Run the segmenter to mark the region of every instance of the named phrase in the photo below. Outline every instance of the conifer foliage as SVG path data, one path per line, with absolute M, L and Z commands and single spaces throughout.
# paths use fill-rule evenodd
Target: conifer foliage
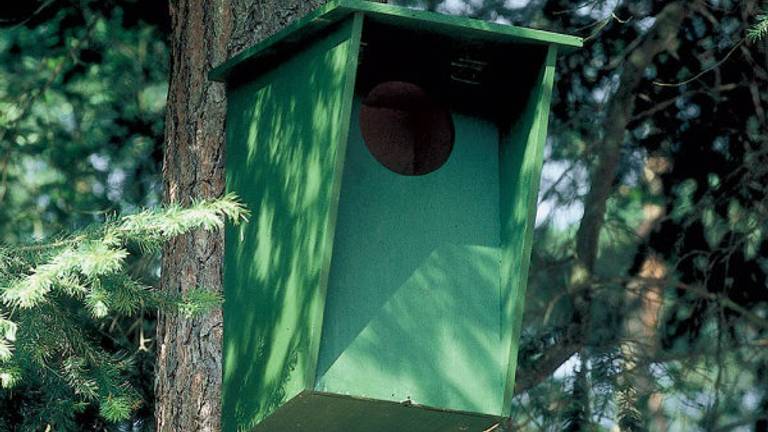
M 104 351 L 82 331 L 81 319 L 104 320 L 110 317 L 135 314 L 147 308 L 190 316 L 206 313 L 221 302 L 220 296 L 201 287 L 179 296 L 170 295 L 151 288 L 126 270 L 126 259 L 132 254 L 151 254 L 157 252 L 165 242 L 179 235 L 201 229 L 210 231 L 221 229 L 227 220 L 237 223 L 247 220 L 248 212 L 232 194 L 219 199 L 197 201 L 186 207 L 174 205 L 109 220 L 99 225 L 44 243 L 21 246 L 0 247 L 0 385 L 6 392 L 26 383 L 46 389 L 48 401 L 22 416 L 41 419 L 62 429 L 74 421 L 75 414 L 97 404 L 101 418 L 109 422 L 125 421 L 141 403 L 141 399 L 125 377 L 133 359 L 129 353 L 115 354 Z
M 766 12 L 757 16 L 757 22 L 752 28 L 748 29 L 747 34 L 747 38 L 752 42 L 756 42 L 765 38 L 768 37 L 768 12 Z

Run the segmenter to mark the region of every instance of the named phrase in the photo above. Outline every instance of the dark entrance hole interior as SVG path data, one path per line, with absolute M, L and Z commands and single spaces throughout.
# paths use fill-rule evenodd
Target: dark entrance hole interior
M 458 39 L 447 30 L 395 27 L 386 22 L 366 18 L 363 33 L 357 79 L 356 93 L 362 102 L 359 125 L 366 146 L 375 159 L 387 168 L 402 175 L 415 176 L 427 174 L 436 170 L 446 163 L 454 147 L 453 115 L 458 114 L 488 120 L 496 124 L 501 135 L 507 132 L 518 119 L 535 85 L 546 51 L 542 46 L 498 42 L 471 38 Z
M 363 138 L 369 151 L 382 165 L 399 174 L 406 175 L 425 175 L 440 168 L 449 158 L 454 142 L 454 128 L 449 110 L 429 96 L 424 89 L 415 84 L 401 81 L 387 81 L 376 86 L 363 98 L 360 116 L 360 126 Z

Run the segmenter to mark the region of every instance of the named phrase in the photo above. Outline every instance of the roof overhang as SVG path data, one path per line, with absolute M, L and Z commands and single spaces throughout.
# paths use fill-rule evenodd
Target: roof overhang
M 226 81 L 232 72 L 243 64 L 256 61 L 263 57 L 275 54 L 287 46 L 298 44 L 313 34 L 356 13 L 362 13 L 369 19 L 406 28 L 417 28 L 428 32 L 483 41 L 548 45 L 556 45 L 569 49 L 582 47 L 583 42 L 582 38 L 557 33 L 483 21 L 465 17 L 448 15 L 362 0 L 331 0 L 323 6 L 301 18 L 274 35 L 244 50 L 210 71 L 209 78 L 216 81 Z

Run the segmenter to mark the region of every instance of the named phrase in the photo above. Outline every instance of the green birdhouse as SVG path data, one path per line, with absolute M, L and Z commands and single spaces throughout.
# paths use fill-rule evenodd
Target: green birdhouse
M 249 224 L 228 227 L 226 232 L 222 419 L 224 431 L 347 432 L 483 432 L 510 414 L 539 180 L 557 50 L 581 46 L 580 38 L 361 1 L 333 1 L 269 39 L 242 52 L 211 72 L 211 78 L 226 82 L 228 96 L 226 166 L 228 191 L 236 192 L 254 213 Z

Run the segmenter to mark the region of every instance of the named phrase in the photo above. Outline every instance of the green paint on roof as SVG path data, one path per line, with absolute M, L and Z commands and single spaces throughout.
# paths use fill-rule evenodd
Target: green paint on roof
M 417 27 L 427 32 L 439 33 L 483 40 L 501 42 L 515 42 L 550 45 L 551 44 L 574 48 L 582 46 L 583 40 L 579 37 L 509 25 L 495 23 L 459 16 L 452 16 L 363 0 L 331 0 L 326 4 L 293 23 L 274 35 L 246 49 L 212 70 L 209 75 L 210 80 L 225 81 L 234 69 L 244 63 L 253 61 L 277 52 L 286 47 L 300 42 L 313 33 L 336 23 L 354 13 L 363 13 L 366 18 L 385 23 L 406 27 Z

